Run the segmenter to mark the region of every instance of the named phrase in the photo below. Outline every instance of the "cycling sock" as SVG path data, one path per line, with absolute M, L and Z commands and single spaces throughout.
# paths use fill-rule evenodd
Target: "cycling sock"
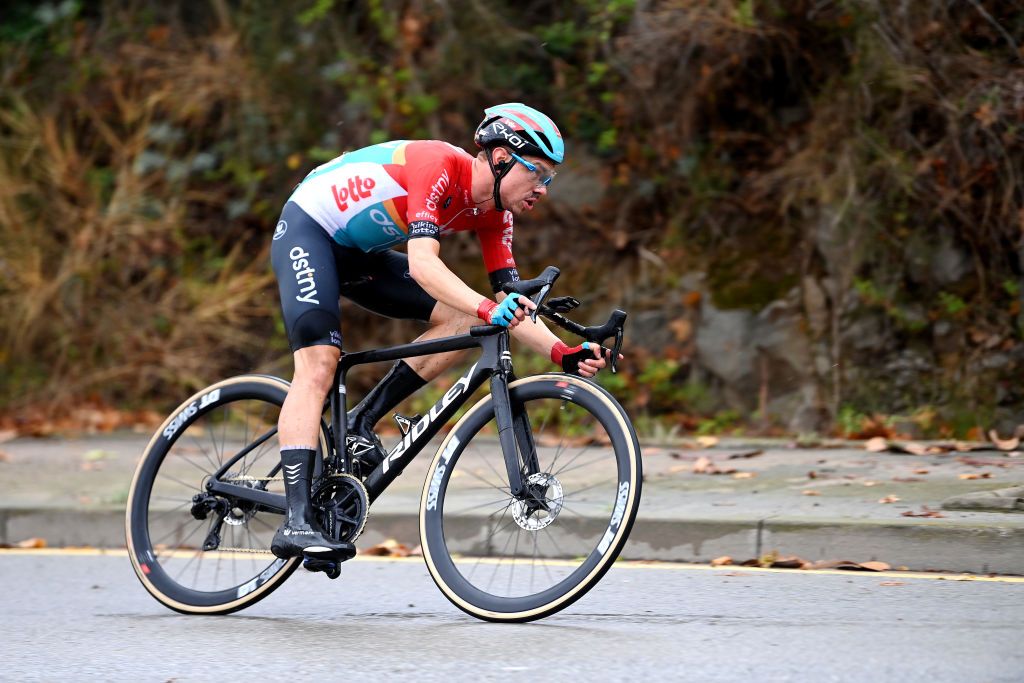
M 349 414 L 352 418 L 347 428 L 357 434 L 372 432 L 374 426 L 381 417 L 427 383 L 404 360 L 398 360 L 389 372 Z
M 287 509 L 287 516 L 286 525 L 291 526 L 309 525 L 313 519 L 310 497 L 310 488 L 311 474 L 316 453 L 314 449 L 303 447 L 285 446 L 281 450 L 282 473 L 284 477 Z

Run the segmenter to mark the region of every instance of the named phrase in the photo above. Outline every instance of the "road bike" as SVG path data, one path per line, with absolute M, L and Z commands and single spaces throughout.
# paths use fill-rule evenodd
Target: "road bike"
M 469 408 L 445 435 L 428 468 L 419 503 L 419 530 L 423 557 L 434 582 L 453 604 L 477 618 L 493 621 L 530 621 L 555 613 L 581 598 L 609 569 L 625 544 L 639 508 L 642 479 L 641 451 L 627 411 L 603 388 L 589 379 L 565 373 L 546 373 L 517 378 L 513 371 L 508 328 L 482 324 L 461 335 L 341 355 L 322 421 L 311 497 L 322 528 L 336 539 L 355 541 L 364 528 L 371 504 L 486 381 L 490 391 Z M 126 540 L 133 568 L 146 590 L 167 607 L 186 614 L 227 614 L 255 604 L 281 585 L 303 562 L 302 558 L 278 559 L 268 547 L 286 509 L 277 439 L 277 417 L 289 387 L 284 379 L 263 375 L 241 375 L 214 384 L 189 397 L 160 426 L 146 448 L 130 486 L 126 512 Z M 412 418 L 396 415 L 402 438 L 372 471 L 361 472 L 361 463 L 346 447 L 346 374 L 355 366 L 448 351 L 479 348 L 479 358 L 424 415 Z M 538 278 L 507 284 L 503 289 L 532 297 L 539 315 L 597 345 L 615 338 L 610 359 L 615 372 L 627 314 L 616 309 L 606 324 L 587 328 L 563 316 L 581 304 L 571 296 L 545 300 L 560 272 L 550 266 Z M 338 567 L 309 567 L 337 577 Z

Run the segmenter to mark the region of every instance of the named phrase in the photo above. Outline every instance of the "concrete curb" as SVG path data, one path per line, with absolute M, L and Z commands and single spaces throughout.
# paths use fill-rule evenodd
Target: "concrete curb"
M 856 561 L 881 560 L 896 568 L 978 573 L 1024 574 L 1024 520 L 1010 515 L 1004 522 L 969 522 L 931 520 L 812 519 L 796 517 L 742 518 L 638 519 L 622 555 L 623 559 L 704 562 L 726 554 L 739 562 L 773 551 L 811 561 L 840 559 Z M 116 508 L 86 510 L 49 508 L 0 508 L 0 543 L 13 544 L 30 537 L 44 538 L 49 546 L 124 547 L 124 510 Z M 418 517 L 414 514 L 400 513 L 372 514 L 359 544 L 364 548 L 392 538 L 413 547 L 419 543 Z

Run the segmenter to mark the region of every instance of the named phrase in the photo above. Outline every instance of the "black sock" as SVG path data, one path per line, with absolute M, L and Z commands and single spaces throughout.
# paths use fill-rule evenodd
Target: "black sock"
M 298 525 L 311 524 L 313 515 L 310 500 L 310 485 L 316 450 L 301 448 L 283 448 L 281 452 L 282 472 L 285 482 L 285 490 L 288 520 L 289 525 Z
M 350 413 L 348 429 L 357 434 L 370 432 L 383 415 L 388 412 L 427 383 L 403 360 L 398 360 L 389 372 Z

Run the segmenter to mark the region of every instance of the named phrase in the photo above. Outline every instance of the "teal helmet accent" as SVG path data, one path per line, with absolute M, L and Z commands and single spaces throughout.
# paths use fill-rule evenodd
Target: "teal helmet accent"
M 560 131 L 551 119 L 541 112 L 522 103 L 505 103 L 486 108 L 484 118 L 477 128 L 474 137 L 476 144 L 480 147 L 488 150 L 496 146 L 506 146 L 512 148 L 519 154 L 545 158 L 556 164 L 562 163 L 564 159 L 564 145 Z

